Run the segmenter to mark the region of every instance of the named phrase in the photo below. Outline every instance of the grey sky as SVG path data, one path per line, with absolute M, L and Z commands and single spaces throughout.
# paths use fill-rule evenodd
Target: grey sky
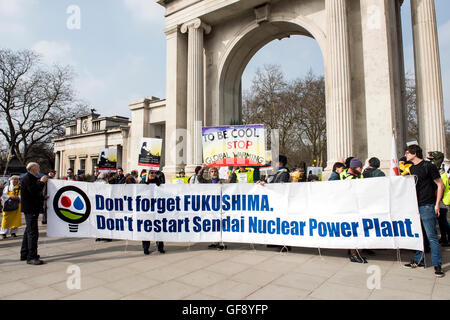
M 71 64 L 77 74 L 75 85 L 80 97 L 87 101 L 103 115 L 116 115 L 129 116 L 128 106 L 133 100 L 153 95 L 165 99 L 165 64 L 164 9 L 152 0 L 0 0 L 0 47 L 15 49 L 32 48 L 44 55 L 44 61 L 50 63 Z M 243 75 L 243 89 L 249 88 L 256 69 L 266 64 L 280 64 L 288 79 L 302 77 L 310 68 L 317 74 L 323 74 L 323 59 L 319 48 L 314 39 L 298 36 L 287 39 L 273 41 L 260 50 L 250 62 Z M 450 29 L 450 0 L 435 0 L 436 4 L 446 111 L 446 118 L 450 120 Z M 409 0 L 406 0 L 402 10 L 404 33 L 405 60 L 407 72 L 414 72 Z M 70 15 L 66 10 L 73 4 L 81 9 L 81 29 L 67 29 L 67 21 Z

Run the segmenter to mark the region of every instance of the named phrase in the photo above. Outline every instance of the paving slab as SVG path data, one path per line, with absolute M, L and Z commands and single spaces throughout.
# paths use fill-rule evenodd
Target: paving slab
M 412 269 L 403 268 L 414 252 L 407 250 L 375 250 L 375 255 L 366 255 L 369 264 L 356 264 L 349 261 L 346 250 L 303 248 L 293 247 L 290 252 L 280 252 L 279 248 L 256 244 L 229 243 L 224 251 L 208 248 L 209 243 L 165 243 L 166 254 L 156 252 L 155 243 L 151 244 L 152 254 L 143 255 L 141 241 L 114 240 L 110 242 L 99 242 L 94 239 L 72 238 L 47 238 L 46 226 L 40 224 L 39 254 L 46 264 L 39 266 L 28 265 L 19 259 L 24 227 L 19 228 L 19 238 L 0 240 L 0 299 L 53 299 L 75 300 L 79 299 L 148 300 L 168 299 L 173 300 L 230 300 L 239 299 L 296 300 L 359 299 L 378 300 L 383 299 L 396 300 L 400 299 L 421 300 L 450 300 L 450 275 L 437 280 L 432 267 Z M 450 272 L 450 248 L 442 248 L 444 271 Z M 379 278 L 379 287 L 373 287 L 374 281 Z M 426 260 L 430 263 L 429 253 Z

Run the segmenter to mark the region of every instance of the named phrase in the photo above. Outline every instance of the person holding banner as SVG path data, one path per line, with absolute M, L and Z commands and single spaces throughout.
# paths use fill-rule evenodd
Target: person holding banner
M 407 161 L 411 161 L 413 164 L 410 169 L 411 174 L 417 177 L 416 191 L 420 217 L 430 244 L 432 263 L 434 267 L 436 277 L 442 277 L 445 275 L 442 269 L 442 258 L 436 229 L 437 219 L 440 214 L 440 203 L 443 196 L 444 186 L 437 167 L 430 162 L 423 160 L 423 152 L 419 145 L 411 145 L 406 148 L 405 155 Z M 425 266 L 424 261 L 424 251 L 417 251 L 411 262 L 404 266 L 408 268 L 416 268 L 421 266 Z
M 384 177 L 385 175 L 385 173 L 379 169 L 380 165 L 380 161 L 378 158 L 374 157 L 373 157 L 368 161 L 369 165 L 364 171 L 363 174 L 364 178 L 369 178 Z
M 362 168 L 363 166 L 362 161 L 357 158 L 352 158 L 350 162 L 349 169 L 347 170 L 346 177 L 344 180 L 359 179 L 363 179 L 364 177 L 362 173 Z
M 21 198 L 22 212 L 24 212 L 26 223 L 26 227 L 23 238 L 21 250 L 21 261 L 27 261 L 27 264 L 36 265 L 40 265 L 44 263 L 40 258 L 37 251 L 39 234 L 38 227 L 38 218 L 42 204 L 43 198 L 42 191 L 48 179 L 45 175 L 41 179 L 37 179 L 40 169 L 39 163 L 32 162 L 27 165 L 27 175 L 22 179 L 21 186 Z
M 268 179 L 267 183 L 285 183 L 289 182 L 290 178 L 290 174 L 289 169 L 286 168 L 287 162 L 287 157 L 283 155 L 279 155 L 279 159 L 277 165 L 278 169 L 274 176 Z M 266 181 L 258 181 L 257 184 L 264 185 L 265 185 Z
M 228 183 L 229 181 L 230 180 L 220 179 L 219 176 L 219 171 L 217 167 L 210 167 L 208 172 L 211 179 L 207 179 L 203 177 L 204 172 L 208 165 L 204 164 L 203 164 L 198 174 L 198 179 L 200 184 L 209 183 L 215 184 L 218 183 Z
M 191 184 L 196 184 L 201 183 L 198 180 L 198 174 L 202 167 L 201 166 L 197 166 L 195 169 L 195 174 L 189 178 L 189 179 L 188 183 Z
M 188 182 L 190 177 L 186 177 L 185 174 L 185 170 L 181 168 L 177 176 L 173 178 L 172 179 L 172 183 L 177 184 L 185 184 L 190 183 Z
M 148 175 L 146 184 L 155 184 L 159 187 L 162 183 L 160 179 L 157 175 L 157 171 L 153 170 L 150 170 Z M 150 254 L 150 241 L 142 241 L 142 245 L 145 256 Z M 160 241 L 157 241 L 156 243 L 158 251 L 163 254 L 165 253 L 164 246 L 164 242 Z
M 247 168 L 244 166 L 240 166 L 239 168 L 235 166 L 232 171 L 229 180 L 230 183 L 253 183 L 254 181 L 254 173 L 255 169 L 251 168 Z

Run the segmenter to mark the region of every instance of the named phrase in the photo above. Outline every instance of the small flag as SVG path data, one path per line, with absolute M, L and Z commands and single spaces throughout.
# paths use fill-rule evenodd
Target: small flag
M 399 176 L 400 174 L 398 157 L 397 156 L 397 151 L 395 137 L 393 133 L 392 138 L 391 156 L 390 169 L 390 176 Z

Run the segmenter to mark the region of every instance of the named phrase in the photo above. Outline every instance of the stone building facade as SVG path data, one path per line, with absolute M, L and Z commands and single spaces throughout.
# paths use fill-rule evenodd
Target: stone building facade
M 87 174 L 92 174 L 93 168 L 98 162 L 100 148 L 117 148 L 117 167 L 122 167 L 126 173 L 137 168 L 138 156 L 141 137 L 156 137 L 165 139 L 165 101 L 154 97 L 136 100 L 129 107 L 131 111 L 131 119 L 119 116 L 107 117 L 101 117 L 98 113 L 93 113 L 79 117 L 66 127 L 65 135 L 54 139 L 55 167 L 58 177 L 65 177 L 68 168 L 74 169 L 75 173 L 81 169 Z M 164 166 L 164 152 L 161 159 Z

